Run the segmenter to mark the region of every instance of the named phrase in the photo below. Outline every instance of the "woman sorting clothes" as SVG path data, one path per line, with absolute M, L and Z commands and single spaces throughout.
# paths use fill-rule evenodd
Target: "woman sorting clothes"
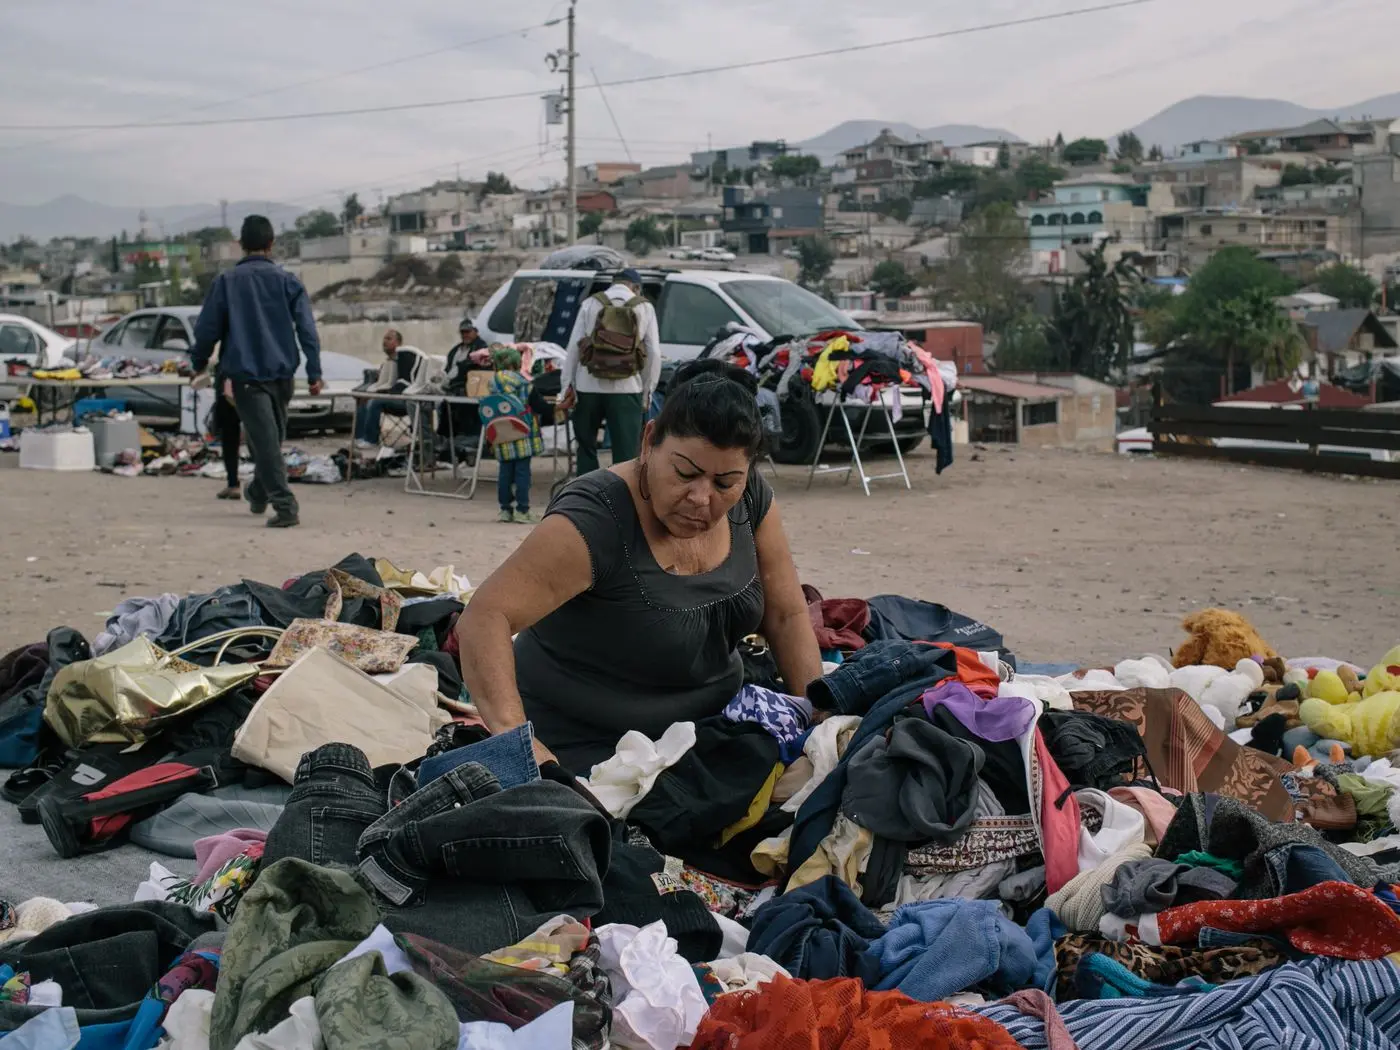
M 742 687 L 742 665 L 736 646 L 746 635 L 761 631 L 771 648 L 789 693 L 800 696 L 821 673 L 820 654 L 771 487 L 753 467 L 764 437 L 750 374 L 717 361 L 699 361 L 678 370 L 661 413 L 645 427 L 639 458 L 582 476 L 557 495 L 541 524 L 477 590 L 457 626 L 465 685 L 488 726 L 497 734 L 532 721 L 538 761 L 556 760 L 581 776 L 613 753 L 620 737 L 631 729 L 657 740 L 672 723 L 716 716 Z

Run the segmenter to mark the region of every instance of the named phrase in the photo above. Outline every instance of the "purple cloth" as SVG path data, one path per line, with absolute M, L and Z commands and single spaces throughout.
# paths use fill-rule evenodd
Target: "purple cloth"
M 227 862 L 243 853 L 251 843 L 266 843 L 267 835 L 266 831 L 239 828 L 225 833 L 196 840 L 194 844 L 195 856 L 198 867 L 197 873 L 191 881 L 197 884 L 208 880 Z
M 956 679 L 948 679 L 923 694 L 923 704 L 927 715 L 931 718 L 934 706 L 944 705 L 963 726 L 979 738 L 991 742 L 1003 742 L 1021 738 L 1029 731 L 1036 718 L 1036 706 L 1034 702 L 1020 697 L 998 697 L 987 700 L 982 700 Z

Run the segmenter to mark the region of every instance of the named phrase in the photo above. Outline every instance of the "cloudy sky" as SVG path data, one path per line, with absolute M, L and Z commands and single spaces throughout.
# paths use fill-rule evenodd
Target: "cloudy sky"
M 1400 5 L 1391 0 L 1155 0 L 1138 7 L 855 54 L 612 89 L 605 94 L 635 160 L 654 165 L 680 160 L 692 149 L 779 137 L 801 141 L 848 119 L 904 121 L 921 127 L 955 121 L 1005 127 L 1026 138 L 1112 134 L 1193 93 L 1285 98 L 1308 106 L 1338 106 L 1400 89 L 1391 45 L 1400 27 Z M 554 83 L 542 56 L 565 42 L 563 27 L 528 29 L 565 13 L 562 0 L 464 0 L 239 0 L 235 3 L 192 3 L 187 0 L 0 0 L 0 124 L 52 125 L 257 116 L 549 90 Z M 353 189 L 366 201 L 440 177 L 502 169 L 528 185 L 563 177 L 561 129 L 544 127 L 541 103 L 531 98 L 401 112 L 276 123 L 106 131 L 0 131 L 0 201 L 35 204 L 69 192 L 111 204 L 157 205 L 228 199 L 271 199 L 310 207 Z M 813 51 L 924 34 L 1093 5 L 1095 0 L 579 0 L 580 85 Z M 597 89 L 580 99 L 580 162 L 625 157 Z M 489 43 L 450 48 L 500 34 Z

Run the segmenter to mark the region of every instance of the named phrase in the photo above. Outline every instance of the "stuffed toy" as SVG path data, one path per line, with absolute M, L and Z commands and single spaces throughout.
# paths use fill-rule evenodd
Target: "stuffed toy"
M 1236 728 L 1238 717 L 1248 710 L 1248 698 L 1263 685 L 1263 671 L 1259 663 L 1251 658 L 1243 658 L 1229 671 L 1210 665 L 1179 667 L 1170 676 L 1170 685 L 1189 694 L 1201 707 L 1217 728 L 1228 731 Z
M 1329 704 L 1338 705 L 1357 701 L 1361 698 L 1356 675 L 1345 667 L 1338 671 L 1324 670 L 1318 671 L 1309 684 L 1307 694 L 1309 698 L 1321 700 Z M 1343 677 L 1342 671 L 1346 672 L 1347 678 Z
M 1400 645 L 1385 654 L 1376 666 L 1372 667 L 1366 677 L 1363 688 L 1363 696 L 1368 697 L 1387 691 L 1400 691 Z
M 1241 614 L 1226 610 L 1211 608 L 1192 613 L 1183 620 L 1182 625 L 1190 636 L 1175 652 L 1174 665 L 1179 668 L 1196 665 L 1211 665 L 1228 670 L 1236 668 L 1241 660 L 1255 656 L 1260 660 L 1277 657 L 1277 652 L 1261 638 L 1251 623 Z
M 1336 704 L 1312 696 L 1302 702 L 1299 713 L 1304 725 L 1321 736 L 1338 739 L 1350 743 L 1352 756 L 1383 756 L 1400 746 L 1400 691 L 1382 691 L 1356 702 Z

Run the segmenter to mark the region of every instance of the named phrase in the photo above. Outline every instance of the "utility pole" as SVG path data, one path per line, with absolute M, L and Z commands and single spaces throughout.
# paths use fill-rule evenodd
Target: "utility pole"
M 570 246 L 576 242 L 578 234 L 576 152 L 576 99 L 575 84 L 576 50 L 575 46 L 576 0 L 571 0 L 567 18 L 567 143 L 566 147 L 567 181 L 566 201 L 567 213 L 567 242 Z

